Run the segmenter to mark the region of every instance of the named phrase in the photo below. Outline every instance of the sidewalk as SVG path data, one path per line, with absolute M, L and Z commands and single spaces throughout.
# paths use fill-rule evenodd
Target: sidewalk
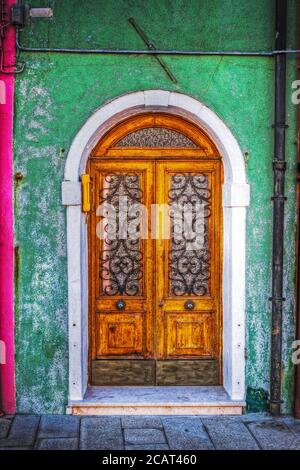
M 74 450 L 78 449 L 87 450 L 155 450 L 159 451 L 170 450 L 255 450 L 264 449 L 269 450 L 278 449 L 300 450 L 300 421 L 290 417 L 271 418 L 268 414 L 249 414 L 236 417 L 221 416 L 207 417 L 183 416 L 100 416 L 82 417 L 63 415 L 45 415 L 41 416 L 23 415 L 0 418 L 0 450 L 17 449 L 62 450 Z

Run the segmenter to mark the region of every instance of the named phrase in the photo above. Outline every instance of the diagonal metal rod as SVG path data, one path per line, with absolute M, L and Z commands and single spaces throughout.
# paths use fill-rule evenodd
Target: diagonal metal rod
M 157 49 L 154 45 L 148 38 L 144 32 L 132 17 L 128 19 L 129 22 L 142 39 L 149 49 L 149 50 L 154 51 Z M 168 67 L 161 58 L 156 55 L 154 55 L 155 58 L 160 65 L 164 70 L 167 75 L 174 84 L 177 84 L 177 80 Z

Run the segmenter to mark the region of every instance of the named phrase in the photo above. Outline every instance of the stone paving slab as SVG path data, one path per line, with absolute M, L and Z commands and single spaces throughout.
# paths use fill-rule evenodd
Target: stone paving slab
M 213 443 L 215 448 L 219 450 L 259 450 L 259 447 L 243 422 L 239 418 L 223 417 L 216 417 L 214 418 L 202 418 L 201 420 Z
M 292 424 L 288 425 L 288 426 L 295 435 L 300 439 L 300 422 L 296 423 L 295 423 L 291 425 Z
M 78 448 L 78 439 L 76 438 L 48 438 L 44 439 L 39 439 L 35 448 L 38 450 L 77 450 Z
M 7 419 L 3 418 L 1 419 L 0 420 L 0 439 L 6 438 L 8 434 L 11 425 L 11 421 Z
M 81 419 L 80 448 L 84 450 L 120 450 L 124 449 L 122 429 L 121 426 L 121 420 L 119 417 L 111 416 L 105 417 L 85 417 Z
M 207 450 L 215 448 L 205 430 L 203 425 L 198 417 L 163 417 L 162 421 L 170 449 L 175 450 Z
M 284 422 L 293 433 L 297 435 L 296 436 L 300 438 L 300 419 L 297 419 L 297 420 L 291 417 L 285 417 L 280 419 Z
M 14 419 L 9 432 L 7 439 L 0 439 L 0 447 L 7 447 L 32 446 L 35 440 L 40 419 L 40 416 L 22 415 L 17 415 Z
M 79 433 L 80 418 L 76 416 L 52 415 L 43 415 L 41 418 L 38 435 L 39 438 L 68 438 L 77 437 Z
M 268 420 L 260 422 L 248 422 L 247 425 L 248 428 L 259 443 L 262 449 L 267 450 L 300 450 L 300 440 L 288 427 L 284 422 L 277 420 Z
M 125 444 L 134 444 L 132 445 L 141 444 L 145 445 L 156 444 L 166 444 L 166 439 L 164 433 L 159 429 L 152 429 L 148 428 L 144 429 L 133 429 L 129 428 L 124 430 L 124 434 Z
M 160 418 L 155 416 L 123 416 L 121 419 L 123 428 L 132 428 L 136 429 L 141 428 L 162 429 L 162 423 Z

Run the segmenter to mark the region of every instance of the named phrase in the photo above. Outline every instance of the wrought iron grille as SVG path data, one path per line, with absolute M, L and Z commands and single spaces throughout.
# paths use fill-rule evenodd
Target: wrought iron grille
M 136 239 L 128 238 L 128 232 L 124 234 L 122 223 L 128 225 L 141 215 L 135 209 L 135 205 L 142 202 L 141 177 L 137 174 L 109 174 L 104 177 L 104 184 L 100 196 L 101 203 L 107 203 L 112 205 L 116 212 L 116 224 L 114 228 L 115 237 L 111 237 L 112 227 L 108 220 L 103 230 L 107 234 L 104 239 L 100 256 L 100 275 L 102 287 L 102 293 L 106 295 L 117 295 L 132 296 L 141 294 L 141 281 L 143 274 L 143 264 L 141 246 L 141 239 Z M 126 197 L 127 212 L 120 217 L 121 208 L 120 203 L 122 197 Z
M 211 191 L 209 187 L 209 179 L 208 175 L 202 174 L 179 174 L 171 175 L 171 188 L 169 192 L 169 201 L 171 208 L 171 239 L 169 253 L 169 272 L 170 294 L 177 296 L 191 295 L 200 296 L 206 296 L 209 292 L 210 268 L 209 227 L 209 219 L 211 212 Z M 184 220 L 186 208 L 190 211 L 189 221 Z M 201 240 L 196 238 L 201 234 Z
M 196 148 L 197 146 L 194 142 L 183 134 L 173 130 L 167 128 L 159 127 L 150 127 L 148 128 L 140 129 L 129 134 L 122 138 L 115 146 L 118 147 L 182 147 Z

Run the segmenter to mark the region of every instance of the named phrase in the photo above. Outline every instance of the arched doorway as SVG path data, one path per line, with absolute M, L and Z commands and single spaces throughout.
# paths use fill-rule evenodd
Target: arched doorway
M 184 118 L 203 130 L 213 143 L 222 157 L 224 170 L 224 181 L 222 189 L 223 223 L 223 290 L 222 294 L 223 324 L 222 352 L 223 358 L 223 385 L 232 400 L 243 400 L 245 395 L 245 357 L 244 353 L 245 331 L 245 226 L 246 208 L 249 204 L 249 186 L 246 180 L 245 165 L 243 155 L 236 140 L 227 126 L 215 113 L 200 102 L 189 96 L 179 93 L 160 90 L 148 90 L 131 93 L 117 98 L 99 108 L 86 122 L 75 137 L 68 153 L 62 190 L 62 204 L 67 207 L 68 288 L 69 342 L 69 395 L 70 403 L 83 401 L 88 382 L 88 353 L 89 349 L 88 320 L 88 273 L 87 230 L 86 217 L 81 211 L 81 191 L 80 176 L 85 173 L 88 159 L 97 144 L 115 125 L 123 120 L 148 111 L 162 112 Z
M 91 178 L 90 192 L 91 208 L 89 215 L 89 283 L 90 301 L 89 306 L 90 330 L 90 384 L 95 385 L 218 385 L 222 383 L 222 255 L 222 157 L 210 138 L 194 124 L 186 119 L 163 112 L 152 110 L 123 120 L 109 131 L 94 148 L 88 161 L 87 170 Z

